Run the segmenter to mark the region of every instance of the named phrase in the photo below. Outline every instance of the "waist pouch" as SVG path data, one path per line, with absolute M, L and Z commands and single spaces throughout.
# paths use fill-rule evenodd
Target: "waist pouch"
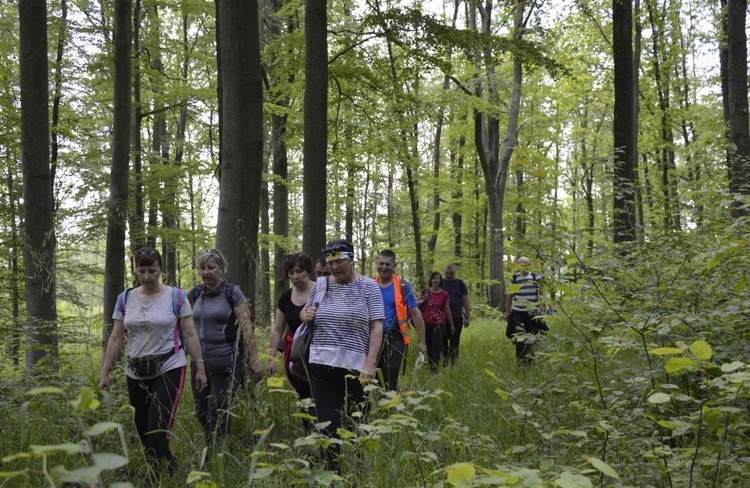
M 158 374 L 162 366 L 174 353 L 174 350 L 160 355 L 150 355 L 139 357 L 128 357 L 128 365 L 136 376 L 145 377 L 154 376 Z

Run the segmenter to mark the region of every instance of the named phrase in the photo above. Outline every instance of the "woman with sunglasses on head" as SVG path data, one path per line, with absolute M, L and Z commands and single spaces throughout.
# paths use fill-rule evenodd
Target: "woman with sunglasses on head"
M 145 247 L 137 250 L 134 257 L 135 271 L 140 286 L 123 292 L 119 297 L 113 314 L 114 326 L 107 345 L 99 381 L 99 389 L 108 390 L 110 386 L 109 375 L 115 364 L 122 344 L 127 337 L 128 362 L 125 369 L 130 402 L 134 409 L 134 418 L 138 434 L 148 459 L 154 462 L 157 473 L 166 468 L 171 476 L 176 466 L 176 459 L 169 449 L 170 431 L 184 383 L 187 362 L 182 342 L 182 337 L 193 359 L 195 390 L 203 391 L 207 382 L 200 345 L 193 324 L 191 307 L 182 291 L 161 283 L 163 261 L 158 251 L 152 248 Z
M 373 279 L 360 275 L 354 268 L 354 248 L 347 240 L 333 240 L 323 249 L 332 276 L 327 277 L 327 286 L 324 293 L 317 294 L 318 283 L 314 285 L 301 316 L 303 321 L 312 326 L 312 339 L 309 352 L 309 367 L 312 392 L 319 424 L 327 423 L 322 432 L 334 437 L 344 418 L 351 418 L 354 412 L 366 413 L 363 383 L 374 378 L 383 335 L 384 306 L 379 287 Z M 334 443 L 325 453 L 328 469 L 339 471 L 338 456 L 340 445 Z
M 248 356 L 251 378 L 257 382 L 262 377 L 262 371 L 247 300 L 239 286 L 233 285 L 224 278 L 228 264 L 223 254 L 215 249 L 206 249 L 199 253 L 196 260 L 197 270 L 203 282 L 192 289 L 188 295 L 193 307 L 193 314 L 208 377 L 208 387 L 202 391 L 194 391 L 197 418 L 203 427 L 207 446 L 219 449 L 230 432 L 231 406 L 233 395 L 243 381 L 243 370 L 244 358 Z
M 283 271 L 294 286 L 280 295 L 277 306 L 274 324 L 270 339 L 269 358 L 266 368 L 269 377 L 276 373 L 276 356 L 278 350 L 283 350 L 283 366 L 290 383 L 301 399 L 311 398 L 309 383 L 297 379 L 289 373 L 289 360 L 294 334 L 302 323 L 300 314 L 304 306 L 308 301 L 315 281 L 312 279 L 314 272 L 312 260 L 307 254 L 301 252 L 289 255 L 284 259 Z

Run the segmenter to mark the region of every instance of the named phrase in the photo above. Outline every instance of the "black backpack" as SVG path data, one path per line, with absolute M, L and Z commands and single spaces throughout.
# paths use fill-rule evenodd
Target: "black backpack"
M 233 345 L 237 342 L 237 352 L 240 357 L 244 357 L 244 339 L 242 335 L 239 336 L 239 343 L 237 340 L 237 334 L 239 334 L 235 312 L 235 303 L 233 297 L 233 290 L 236 285 L 225 280 L 222 291 L 231 310 L 228 325 L 225 329 L 225 335 L 228 343 Z M 198 298 L 203 292 L 205 285 L 199 284 L 192 288 L 186 296 L 193 307 Z M 195 324 L 196 330 L 199 330 L 199 325 Z

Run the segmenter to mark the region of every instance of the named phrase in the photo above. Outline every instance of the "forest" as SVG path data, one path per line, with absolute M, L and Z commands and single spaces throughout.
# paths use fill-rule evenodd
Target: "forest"
M 303 250 L 315 258 L 329 239 L 345 238 L 355 244 L 357 271 L 373 277 L 379 249 L 395 250 L 399 274 L 421 289 L 430 273 L 453 263 L 470 290 L 474 320 L 465 333 L 459 364 L 436 375 L 410 369 L 398 393 L 368 386 L 373 409 L 357 430 L 340 436 L 349 459 L 338 476 L 305 454 L 331 439 L 304 433 L 290 385 L 282 375 L 266 377 L 240 391 L 231 444 L 213 465 L 201 463 L 205 453 L 187 390 L 179 411 L 172 444 L 183 465 L 167 486 L 559 486 L 745 486 L 750 476 L 750 276 L 750 121 L 748 117 L 747 0 L 247 0 L 19 0 L 0 3 L 0 284 L 0 457 L 0 486 L 149 486 L 122 379 L 108 393 L 97 390 L 97 379 L 118 293 L 134 284 L 132 254 L 144 244 L 158 248 L 165 259 L 164 282 L 187 289 L 199 282 L 194 259 L 202 248 L 220 248 L 231 264 L 227 277 L 249 297 L 260 351 L 266 350 L 279 294 L 291 286 L 281 267 L 285 254 Z M 503 332 L 506 288 L 519 256 L 530 256 L 554 313 L 531 368 L 518 368 Z

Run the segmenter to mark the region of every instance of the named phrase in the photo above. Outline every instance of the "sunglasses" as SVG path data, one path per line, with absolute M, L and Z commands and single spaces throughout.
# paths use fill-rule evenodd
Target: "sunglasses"
M 142 249 L 135 252 L 135 256 L 138 257 L 148 256 L 151 257 L 158 257 L 159 255 L 158 251 L 157 251 L 153 249 Z
M 299 252 L 291 254 L 287 255 L 284 259 L 284 262 L 295 262 L 299 260 L 303 257 L 303 253 Z
M 211 248 L 210 248 L 202 250 L 198 253 L 198 257 L 200 257 L 206 255 L 210 257 L 215 256 L 218 260 L 221 265 L 223 265 L 224 261 L 221 254 L 215 249 Z

